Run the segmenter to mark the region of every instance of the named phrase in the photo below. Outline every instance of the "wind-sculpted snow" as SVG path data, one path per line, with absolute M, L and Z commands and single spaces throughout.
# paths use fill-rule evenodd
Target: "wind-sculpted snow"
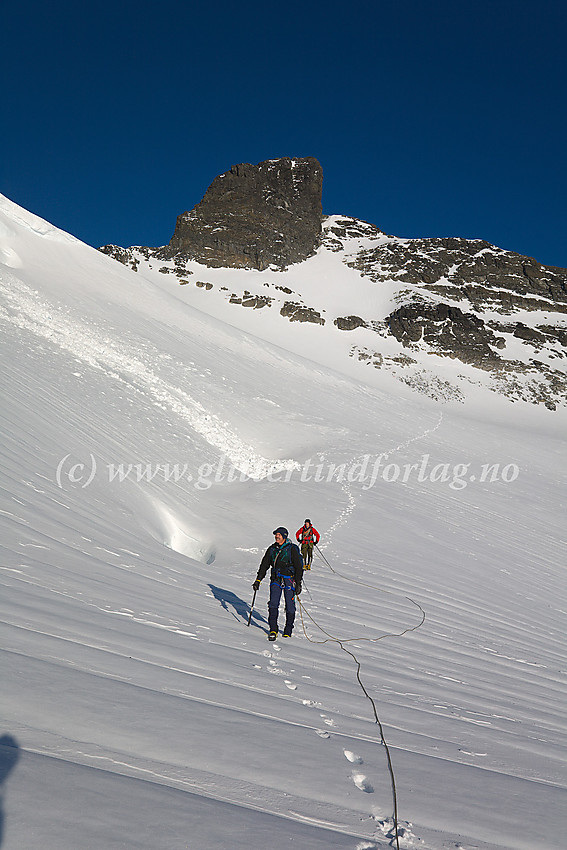
M 3 216 L 1 247 L 20 263 L 0 267 L 3 399 L 0 408 L 0 646 L 2 721 L 0 732 L 0 850 L 120 850 L 233 850 L 305 848 L 309 850 L 384 850 L 388 847 L 431 850 L 563 850 L 567 799 L 564 715 L 566 692 L 564 637 L 565 598 L 563 493 L 564 417 L 521 403 L 514 407 L 480 391 L 474 406 L 438 405 L 383 375 L 365 382 L 342 371 L 319 335 L 334 325 L 297 327 L 266 306 L 260 335 L 230 323 L 234 307 L 223 301 L 214 319 L 203 306 L 227 281 L 226 270 L 211 270 L 215 290 L 170 286 L 168 274 L 144 277 L 77 243 L 46 237 L 21 214 Z M 267 578 L 253 600 L 252 583 L 274 527 L 284 524 L 293 535 L 308 515 L 323 536 L 310 571 L 306 571 L 292 640 L 267 643 Z M 398 805 L 397 831 L 385 748 L 361 682 L 374 702 L 392 758 Z M 228 460 L 242 470 L 259 463 L 258 477 L 217 475 Z M 336 265 L 314 264 L 329 277 L 311 283 L 310 297 L 330 286 Z M 387 238 L 350 224 L 350 239 L 374 241 Z M 282 279 L 253 277 L 258 293 L 282 285 Z M 301 355 L 300 333 L 316 351 Z M 347 268 L 354 289 L 361 278 Z
M 24 229 L 30 233 L 52 241 L 70 244 L 80 244 L 79 240 L 67 233 L 61 230 L 38 216 L 22 208 L 0 193 L 0 212 L 7 220 Z M 0 239 L 9 235 L 14 235 L 15 231 L 11 228 L 7 228 L 5 222 L 0 228 Z
M 226 455 L 238 470 L 255 479 L 284 470 L 297 468 L 298 464 L 292 460 L 270 460 L 260 455 L 249 445 L 242 441 L 229 425 L 195 399 L 185 390 L 172 385 L 157 375 L 151 364 L 159 359 L 159 352 L 150 350 L 144 360 L 123 340 L 113 340 L 107 331 L 80 320 L 61 308 L 44 301 L 15 277 L 4 275 L 2 293 L 8 306 L 1 308 L 0 315 L 4 320 L 47 340 L 93 367 L 104 371 L 113 378 L 130 384 L 139 391 L 149 395 L 155 403 L 181 417 L 210 444 Z

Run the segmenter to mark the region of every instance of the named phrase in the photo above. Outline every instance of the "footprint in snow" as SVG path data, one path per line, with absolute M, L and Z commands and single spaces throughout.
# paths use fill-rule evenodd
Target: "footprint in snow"
M 413 847 L 416 842 L 421 842 L 422 839 L 416 837 L 412 830 L 413 825 L 409 822 L 402 823 L 398 823 L 398 837 L 400 841 L 400 847 L 407 848 Z M 378 820 L 378 827 L 384 836 L 392 841 L 389 843 L 392 845 L 396 834 L 392 817 L 381 820 Z M 456 850 L 465 850 L 459 842 L 455 846 Z
M 374 790 L 372 786 L 364 775 L 359 773 L 353 773 L 352 777 L 353 781 L 357 788 L 367 793 L 373 793 Z
M 342 750 L 345 756 L 348 761 L 354 764 L 363 764 L 363 759 L 359 756 L 352 752 L 348 750 Z
M 315 733 L 320 737 L 326 739 L 330 738 L 330 733 L 324 730 L 315 730 Z
M 285 683 L 287 687 L 291 690 L 295 690 L 297 689 L 297 685 L 293 684 L 288 680 L 285 680 Z

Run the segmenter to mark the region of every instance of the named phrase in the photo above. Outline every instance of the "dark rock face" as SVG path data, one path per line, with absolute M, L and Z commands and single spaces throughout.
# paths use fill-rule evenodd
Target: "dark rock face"
M 490 328 L 478 317 L 470 313 L 466 314 L 458 308 L 441 303 L 437 304 L 415 302 L 400 307 L 387 317 L 386 322 L 393 336 L 406 347 L 422 341 L 433 351 L 485 369 L 492 368 L 500 363 L 501 357 L 492 349 L 505 347 L 504 339 L 496 336 Z
M 287 320 L 324 326 L 331 323 L 341 331 L 357 330 L 349 354 L 365 366 L 387 370 L 413 389 L 441 401 L 465 399 L 468 384 L 481 383 L 512 400 L 520 399 L 551 408 L 567 405 L 567 269 L 545 266 L 530 257 L 503 250 L 483 240 L 455 238 L 404 239 L 388 235 L 373 225 L 348 216 L 321 216 L 322 169 L 316 159 L 282 159 L 235 166 L 215 179 L 198 205 L 180 217 L 169 245 L 158 248 L 105 246 L 99 250 L 136 271 L 162 274 L 173 283 L 188 284 L 190 275 L 207 275 L 189 268 L 192 260 L 207 266 L 282 270 L 309 257 L 317 250 L 336 253 L 336 260 L 366 276 L 368 289 L 383 289 L 383 298 L 369 301 L 379 305 L 367 313 L 357 277 L 352 303 L 341 307 L 342 315 L 328 315 L 322 304 L 309 305 L 293 275 L 269 276 L 262 283 L 255 274 L 246 279 L 251 291 L 194 280 L 194 285 L 236 306 L 262 312 L 277 311 Z M 437 374 L 440 356 L 455 361 L 454 378 L 450 384 Z M 347 286 L 352 273 L 336 278 Z M 460 369 L 459 362 L 476 368 L 478 379 L 470 368 Z M 387 339 L 384 353 L 375 349 Z
M 335 319 L 334 323 L 337 328 L 341 330 L 353 330 L 357 328 L 366 326 L 365 321 L 361 318 L 357 316 L 350 316 L 346 317 L 339 317 Z
M 421 286 L 439 295 L 455 300 L 468 300 L 476 310 L 492 309 L 506 314 L 518 309 L 537 310 L 550 309 L 567 313 L 567 271 L 563 269 L 542 265 L 534 259 L 498 248 L 485 241 L 456 238 L 432 238 L 424 239 L 395 240 L 361 253 L 349 265 L 358 269 L 376 282 L 389 279 Z
M 253 295 L 249 292 L 245 291 L 242 296 L 239 296 L 234 293 L 229 297 L 229 303 L 236 304 L 246 307 L 250 307 L 255 309 L 259 309 L 269 305 L 270 307 L 273 300 L 270 296 Z
M 550 317 L 567 313 L 567 269 L 545 266 L 531 258 L 501 249 L 485 241 L 455 238 L 401 239 L 387 237 L 374 247 L 365 248 L 344 259 L 347 265 L 360 271 L 374 282 L 396 286 L 395 300 L 399 306 L 382 321 L 366 320 L 366 326 L 380 334 L 390 334 L 407 349 L 451 358 L 489 373 L 490 388 L 512 400 L 521 399 L 553 409 L 567 399 L 567 381 L 564 364 L 567 357 L 567 332 L 561 319 L 549 325 Z M 423 388 L 414 387 L 431 395 L 431 378 L 424 375 Z M 525 311 L 533 314 L 535 320 L 528 325 L 518 320 Z M 509 317 L 508 321 L 496 320 L 494 313 Z M 405 381 L 415 387 L 415 375 Z
M 103 253 L 135 271 L 138 271 L 139 260 L 134 255 L 132 249 L 128 248 L 124 248 L 114 245 L 106 245 L 97 249 L 102 253 Z
M 491 328 L 501 333 L 511 333 L 515 338 L 532 347 L 537 352 L 547 347 L 549 355 L 556 358 L 567 357 L 567 329 L 560 327 L 545 325 L 530 327 L 521 322 L 511 323 L 504 323 L 493 321 L 488 323 Z M 555 351 L 551 350 L 551 346 L 555 346 Z
M 286 317 L 291 321 L 307 322 L 324 325 L 326 320 L 321 316 L 319 312 L 314 309 L 298 303 L 286 301 L 280 310 L 280 315 Z
M 322 219 L 322 168 L 315 158 L 282 159 L 264 161 L 256 165 L 242 164 L 234 166 L 227 172 L 216 177 L 200 202 L 192 211 L 180 214 L 171 242 L 159 253 L 165 258 L 181 255 L 187 259 L 194 259 L 210 267 L 242 267 L 262 270 L 273 264 L 281 268 L 304 260 L 314 252 L 320 238 Z

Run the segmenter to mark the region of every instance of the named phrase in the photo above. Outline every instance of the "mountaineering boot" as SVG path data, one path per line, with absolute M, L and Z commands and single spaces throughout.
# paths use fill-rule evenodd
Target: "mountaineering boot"
M 292 634 L 285 631 L 284 631 L 282 637 L 285 638 L 290 638 Z
M 270 631 L 268 636 L 268 640 L 271 641 L 275 641 L 277 638 L 278 632 L 276 631 Z

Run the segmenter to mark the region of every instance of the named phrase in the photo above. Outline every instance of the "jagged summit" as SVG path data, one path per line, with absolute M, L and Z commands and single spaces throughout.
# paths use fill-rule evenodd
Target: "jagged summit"
M 242 267 L 262 270 L 272 265 L 283 267 L 302 261 L 314 252 L 321 232 L 322 214 L 322 169 L 318 161 L 312 157 L 296 159 L 286 157 L 267 161 L 255 165 L 247 163 L 237 165 L 215 178 L 202 199 L 190 212 L 185 212 L 178 217 L 175 231 L 169 244 L 162 252 L 165 259 L 179 254 L 212 267 Z
M 224 317 L 222 302 L 262 312 L 262 319 L 242 319 L 242 325 L 272 339 L 280 333 L 282 320 L 316 325 L 335 355 L 339 349 L 362 365 L 390 372 L 405 384 L 436 399 L 465 399 L 471 385 L 482 384 L 512 400 L 521 399 L 554 408 L 567 402 L 567 270 L 543 265 L 530 257 L 503 250 L 483 240 L 452 237 L 406 239 L 387 235 L 372 224 L 347 216 L 323 216 L 321 208 L 322 169 L 317 160 L 284 158 L 252 165 L 240 164 L 214 179 L 201 202 L 180 217 L 169 245 L 156 249 L 106 246 L 100 250 L 145 275 L 170 274 L 187 287 L 185 298 L 191 299 L 193 289 L 214 293 L 206 301 L 214 313 Z M 305 344 L 313 357 L 312 333 L 308 331 Z M 200 309 L 207 308 L 195 291 Z M 271 326 L 277 312 L 279 324 Z

